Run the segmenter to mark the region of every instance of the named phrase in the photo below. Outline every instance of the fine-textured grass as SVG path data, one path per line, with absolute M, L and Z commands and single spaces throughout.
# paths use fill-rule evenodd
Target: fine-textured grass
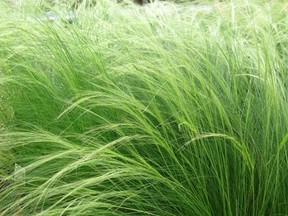
M 12 15 L 6 14 L 3 5 L 0 29 L 0 214 L 5 215 L 208 215 L 237 215 L 241 216 L 288 215 L 288 111 L 288 44 L 287 5 L 282 1 L 253 4 L 242 1 L 238 3 L 217 4 L 211 12 L 196 11 L 169 4 L 155 4 L 143 8 L 125 9 L 106 1 L 94 8 L 78 10 L 73 24 L 59 21 L 54 23 L 34 21 L 33 14 Z M 162 13 L 157 8 L 165 8 L 166 12 Z

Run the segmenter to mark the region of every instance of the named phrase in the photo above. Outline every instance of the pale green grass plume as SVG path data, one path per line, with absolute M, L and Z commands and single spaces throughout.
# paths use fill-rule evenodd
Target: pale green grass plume
M 0 83 L 1 105 L 0 160 L 0 212 L 4 215 L 126 215 L 288 215 L 288 168 L 287 134 L 288 130 L 287 97 L 288 72 L 287 6 L 278 2 L 264 4 L 227 4 L 215 7 L 211 13 L 198 11 L 191 13 L 167 3 L 171 13 L 151 14 L 146 8 L 137 8 L 131 13 L 124 12 L 119 6 L 107 2 L 94 8 L 77 10 L 77 20 L 72 25 L 64 22 L 46 23 L 8 19 L 2 20 L 0 27 Z

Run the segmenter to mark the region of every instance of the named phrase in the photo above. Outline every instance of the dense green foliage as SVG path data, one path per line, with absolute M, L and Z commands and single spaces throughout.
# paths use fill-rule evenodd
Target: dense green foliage
M 90 9 L 78 9 L 73 25 L 64 21 L 52 22 L 39 22 L 30 18 L 31 14 L 7 11 L 3 5 L 0 29 L 0 214 L 7 215 L 197 215 L 237 215 L 241 216 L 288 215 L 288 111 L 288 21 L 287 4 L 274 1 L 266 4 L 236 3 L 217 5 L 211 12 L 192 11 L 181 6 L 157 4 L 143 8 L 124 9 L 117 5 L 107 2 Z M 166 13 L 159 13 L 162 6 L 166 9 Z

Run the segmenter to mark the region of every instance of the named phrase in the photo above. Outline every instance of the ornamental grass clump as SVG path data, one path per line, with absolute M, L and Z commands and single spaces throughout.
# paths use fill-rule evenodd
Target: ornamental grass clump
M 288 209 L 288 148 L 288 105 L 287 94 L 288 76 L 287 5 L 279 1 L 265 4 L 241 3 L 226 3 L 216 5 L 208 12 L 166 3 L 128 9 L 108 2 L 99 3 L 93 8 L 78 8 L 73 24 L 60 19 L 56 22 L 32 21 L 26 18 L 35 15 L 25 14 L 16 19 L 6 14 L 0 25 L 0 160 L 0 212 L 4 215 L 208 215 L 288 215 Z

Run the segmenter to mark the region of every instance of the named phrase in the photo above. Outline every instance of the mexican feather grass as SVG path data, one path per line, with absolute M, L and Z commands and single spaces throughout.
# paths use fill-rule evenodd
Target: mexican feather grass
M 60 20 L 56 22 L 43 22 L 27 19 L 32 14 L 12 15 L 7 14 L 0 19 L 0 124 L 0 214 L 5 215 L 207 215 L 245 215 L 249 216 L 276 215 L 288 215 L 288 111 L 288 45 L 287 4 L 277 1 L 259 4 L 240 2 L 213 6 L 213 11 L 190 11 L 183 7 L 170 4 L 160 4 L 169 9 L 169 13 L 151 13 L 158 3 L 131 10 L 105 1 L 92 8 L 79 8 L 72 24 Z

